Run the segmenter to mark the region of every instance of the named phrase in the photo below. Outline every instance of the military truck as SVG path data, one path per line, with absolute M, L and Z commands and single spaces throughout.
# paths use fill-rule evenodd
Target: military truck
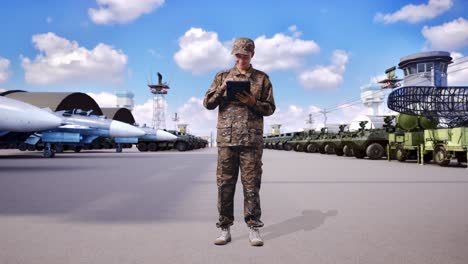
M 454 157 L 458 163 L 467 162 L 468 152 L 468 127 L 456 127 L 454 128 L 449 128 L 427 129 L 424 130 L 424 144 L 421 152 L 423 156 L 427 155 L 432 156 L 434 162 L 442 166 L 447 166 Z M 428 159 L 424 160 L 424 162 Z
M 394 132 L 389 133 L 388 153 L 387 158 L 389 160 L 393 158 L 401 162 L 402 162 L 408 159 L 416 159 L 418 163 L 420 163 L 421 153 L 424 142 L 424 129 L 433 128 L 437 128 L 437 121 L 422 117 L 413 116 L 404 114 L 400 114 L 396 116 Z M 431 153 L 427 153 L 422 156 L 423 162 L 429 162 L 432 158 Z

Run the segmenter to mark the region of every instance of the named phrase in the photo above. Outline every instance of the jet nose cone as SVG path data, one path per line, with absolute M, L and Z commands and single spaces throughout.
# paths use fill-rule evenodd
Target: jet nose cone
M 178 137 L 166 131 L 161 130 L 157 130 L 156 132 L 156 136 L 157 140 L 164 141 L 176 141 Z
M 111 123 L 109 130 L 109 133 L 111 137 L 140 137 L 146 134 L 145 133 L 144 131 L 136 127 L 119 121 L 113 120 Z
M 39 110 L 40 112 L 41 113 L 37 112 L 33 121 L 32 123 L 31 121 L 31 126 L 35 126 L 41 128 L 36 130 L 38 131 L 54 128 L 55 128 L 61 125 L 62 121 L 62 119 L 47 111 L 43 110 Z

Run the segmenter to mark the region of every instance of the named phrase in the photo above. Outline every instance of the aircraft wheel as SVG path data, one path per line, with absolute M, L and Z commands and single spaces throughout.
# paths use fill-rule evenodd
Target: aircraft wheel
M 44 158 L 53 158 L 55 155 L 55 151 L 51 149 L 44 149 L 43 154 Z

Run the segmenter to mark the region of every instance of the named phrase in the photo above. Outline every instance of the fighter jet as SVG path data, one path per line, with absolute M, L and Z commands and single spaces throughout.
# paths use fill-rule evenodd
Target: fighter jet
M 0 134 L 7 134 L 4 132 L 32 132 L 55 128 L 61 125 L 62 120 L 50 112 L 39 108 L 30 104 L 5 97 L 0 96 Z
M 114 138 L 117 143 L 117 153 L 122 151 L 121 143 L 138 143 L 138 137 L 145 135 L 144 131 L 134 126 L 102 116 L 93 115 L 91 111 L 83 111 L 79 109 L 65 111 L 59 111 L 52 114 L 60 118 L 62 125 L 57 128 L 40 132 L 28 138 L 25 143 L 35 145 L 41 140 L 45 144 L 44 153 L 44 157 L 49 158 L 55 156 L 55 152 L 52 147 L 52 143 L 59 145 L 64 144 L 84 145 L 89 144 L 98 137 Z

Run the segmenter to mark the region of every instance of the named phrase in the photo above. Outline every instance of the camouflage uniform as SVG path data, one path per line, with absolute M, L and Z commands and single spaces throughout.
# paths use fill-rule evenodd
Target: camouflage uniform
M 244 196 L 244 215 L 245 221 L 249 227 L 262 227 L 260 202 L 259 193 L 261 181 L 262 169 L 263 135 L 263 116 L 270 116 L 275 110 L 275 106 L 271 82 L 266 74 L 251 67 L 244 75 L 234 66 L 232 69 L 220 72 L 215 77 L 213 82 L 204 99 L 204 106 L 210 110 L 219 107 L 218 114 L 217 135 L 218 155 L 217 176 L 219 221 L 217 227 L 227 227 L 232 225 L 234 220 L 234 207 L 233 202 L 236 184 L 240 167 Z M 251 92 L 256 98 L 256 104 L 250 107 L 239 101 L 225 101 L 226 92 L 222 93 L 220 89 L 225 80 L 248 80 L 251 84 Z

